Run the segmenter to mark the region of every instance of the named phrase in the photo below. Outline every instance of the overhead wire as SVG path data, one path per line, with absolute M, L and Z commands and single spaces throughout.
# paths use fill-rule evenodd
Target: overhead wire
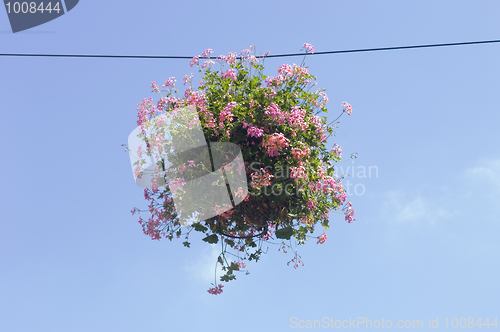
M 332 54 L 351 53 L 382 51 L 412 49 L 424 48 L 443 47 L 469 45 L 485 44 L 500 43 L 500 40 L 486 40 L 482 41 L 459 42 L 453 43 L 429 44 L 404 46 L 386 47 L 357 49 L 330 51 L 323 51 L 311 53 L 308 53 L 308 56 Z M 192 59 L 194 56 L 155 55 L 110 55 L 88 54 L 43 54 L 11 53 L 0 54 L 0 55 L 4 57 L 56 57 L 79 58 L 118 58 L 141 59 Z M 255 56 L 257 58 L 272 58 L 298 56 L 303 56 L 305 53 L 291 53 L 287 54 L 272 54 Z M 218 59 L 212 56 L 203 58 L 204 59 Z M 237 59 L 242 58 L 239 55 Z

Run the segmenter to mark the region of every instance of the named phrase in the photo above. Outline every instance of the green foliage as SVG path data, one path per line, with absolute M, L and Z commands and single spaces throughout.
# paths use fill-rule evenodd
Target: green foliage
M 285 239 L 289 240 L 293 235 L 294 233 L 294 229 L 290 226 L 283 228 L 276 231 L 276 237 L 281 239 Z
M 305 64 L 280 66 L 277 77 L 264 75 L 264 59 L 259 60 L 248 52 L 242 52 L 239 61 L 233 53 L 217 61 L 222 65 L 219 71 L 207 58 L 200 67 L 200 58 L 193 59 L 192 64 L 197 64 L 201 77 L 200 85 L 196 88 L 190 83 L 183 97 L 173 97 L 178 92 L 173 83 L 165 85 L 166 95 L 157 106 L 148 101 L 143 103 L 143 114 L 156 115 L 189 105 L 196 106 L 205 137 L 210 142 L 232 142 L 240 147 L 246 170 L 248 187 L 243 189 L 249 192 L 244 201 L 227 211 L 207 220 L 185 227 L 189 233 L 193 230 L 205 234 L 203 241 L 212 244 L 218 243 L 221 235 L 222 253 L 216 261 L 228 272 L 219 279 L 226 282 L 235 279 L 234 272 L 240 270 L 239 265 L 226 260 L 227 251 L 233 249 L 239 264 L 245 260 L 258 261 L 262 253 L 262 243 L 272 239 L 295 240 L 299 244 L 305 243 L 318 224 L 328 229 L 330 211 L 340 209 L 346 198 L 346 194 L 340 179 L 335 177 L 333 163 L 342 160 L 339 151 L 328 150 L 326 145 L 327 135 L 333 134 L 333 128 L 327 125 L 326 109 L 327 97 L 323 89 L 311 90 L 316 84 L 314 76 L 309 73 Z M 169 239 L 182 234 L 173 203 L 170 188 L 166 185 L 166 190 L 159 195 L 167 199 L 163 205 L 164 219 L 154 234 L 157 238 L 160 231 Z M 165 164 L 162 160 L 157 163 L 159 169 L 165 170 Z M 296 265 L 298 260 L 296 251 L 293 247 Z M 186 236 L 185 247 L 190 246 Z M 144 163 L 136 162 L 139 167 Z
M 218 241 L 218 236 L 216 234 L 212 234 L 202 239 L 204 241 L 212 244 L 216 244 Z

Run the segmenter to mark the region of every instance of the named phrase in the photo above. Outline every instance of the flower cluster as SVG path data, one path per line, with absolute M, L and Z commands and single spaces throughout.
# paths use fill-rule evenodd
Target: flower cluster
M 236 74 L 236 70 L 234 69 L 228 69 L 227 71 L 223 73 L 223 77 L 224 79 L 228 79 L 232 81 L 236 81 L 237 79 Z
M 336 142 L 331 150 L 332 152 L 340 158 L 342 158 L 342 149 Z
M 300 166 L 296 167 L 291 167 L 291 171 L 290 178 L 296 179 L 295 180 L 297 183 L 300 180 L 308 181 L 308 176 L 306 172 L 306 170 L 304 166 Z
M 289 125 L 297 128 L 302 131 L 304 131 L 308 129 L 309 125 L 309 123 L 305 121 L 305 116 L 307 111 L 297 106 L 292 107 L 292 108 L 290 116 L 288 117 L 288 121 Z
M 324 89 L 312 90 L 316 85 L 315 78 L 304 64 L 282 64 L 274 77 L 263 75 L 265 57 L 261 60 L 256 57 L 256 49 L 252 46 L 249 50 L 218 56 L 215 62 L 210 60 L 211 48 L 190 60 L 190 67 L 197 67 L 202 76 L 198 88 L 193 83 L 193 74 L 185 75 L 183 82 L 187 86 L 182 94 L 177 91 L 174 78 L 170 77 L 162 87 L 165 93 L 156 104 L 151 98 L 144 99 L 138 106 L 138 126 L 146 133 L 146 124 L 165 114 L 190 106 L 196 109 L 205 139 L 210 142 L 229 142 L 238 145 L 244 162 L 231 166 L 229 160 L 221 166 L 226 173 L 237 172 L 246 176 L 247 187 L 228 188 L 232 205 L 204 206 L 210 197 L 200 199 L 195 208 L 208 209 L 215 216 L 188 226 L 181 226 L 173 198 L 182 199 L 178 194 L 187 189 L 186 183 L 200 164 L 198 159 L 191 157 L 181 161 L 171 170 L 163 158 L 170 160 L 170 150 L 161 144 L 166 134 L 160 131 L 148 134 L 144 137 L 148 151 L 136 150 L 140 159 L 146 154 L 157 159 L 152 188 L 144 190 L 144 198 L 150 202 L 148 219 L 138 218 L 144 233 L 156 240 L 185 237 L 184 246 L 189 247 L 189 235 L 192 230 L 204 233 L 203 241 L 213 244 L 223 242 L 223 250 L 217 261 L 223 266 L 224 275 L 219 278 L 225 282 L 235 279 L 234 273 L 246 267 L 248 261 L 257 261 L 263 252 L 262 245 L 265 241 L 279 240 L 283 242 L 280 251 L 285 252 L 285 241 L 295 240 L 299 244 L 305 243 L 320 224 L 325 230 L 329 227 L 330 211 L 341 210 L 349 224 L 355 220 L 351 202 L 346 202 L 347 195 L 341 180 L 335 176 L 333 164 L 342 158 L 342 148 L 335 143 L 332 149 L 326 149 L 327 134 L 334 134 L 325 116 L 328 99 Z M 138 178 L 143 175 L 143 160 L 134 164 L 134 173 Z M 303 264 L 290 241 L 290 247 L 296 256 L 290 261 L 295 268 Z M 222 283 L 207 290 L 211 294 L 222 294 Z M 314 54 L 314 47 L 306 43 L 302 46 L 306 54 Z M 193 128 L 198 122 L 197 118 L 185 122 L 185 128 Z M 352 114 L 352 106 L 344 101 L 343 113 Z M 234 250 L 237 261 L 226 259 L 229 250 Z M 325 232 L 317 238 L 319 244 L 325 243 L 327 237 Z M 161 95 L 159 87 L 153 81 L 152 90 Z M 175 178 L 164 181 L 169 172 L 175 172 Z M 215 63 L 221 64 L 221 70 L 215 70 Z M 261 165 L 254 169 L 253 163 Z M 132 214 L 140 211 L 134 208 Z
M 259 189 L 263 186 L 269 186 L 271 183 L 271 179 L 274 178 L 274 175 L 269 174 L 267 171 L 262 168 L 261 167 L 260 172 L 254 172 L 252 175 L 252 187 L 258 189 Z
M 211 288 L 208 291 L 207 289 L 208 293 L 212 294 L 217 295 L 223 292 L 222 288 L 225 287 L 221 284 L 220 284 L 215 287 Z
M 343 111 L 347 113 L 349 115 L 351 115 L 352 111 L 352 106 L 349 104 L 345 102 L 343 102 Z
M 310 148 L 306 146 L 304 147 L 295 147 L 291 149 L 291 153 L 294 159 L 299 160 L 303 159 L 308 157 L 310 153 Z
M 250 137 L 254 137 L 259 138 L 257 137 L 262 137 L 264 133 L 264 130 L 256 126 L 255 126 L 251 123 L 247 125 L 245 122 L 243 125 L 243 128 L 247 128 L 247 136 Z
M 283 133 L 272 133 L 274 134 L 268 136 L 263 140 L 262 145 L 263 147 L 267 148 L 268 155 L 271 157 L 280 155 L 279 151 L 289 146 L 290 139 L 289 141 L 289 139 L 285 137 Z
M 278 124 L 282 124 L 285 122 L 286 116 L 284 112 L 282 112 L 276 104 L 272 103 L 265 110 L 264 114 L 270 117 L 272 121 L 274 121 L 278 123 Z
M 324 231 L 322 235 L 318 237 L 318 242 L 316 243 L 321 244 L 325 243 L 325 242 L 327 238 L 327 236 L 325 232 Z
M 245 200 L 248 200 L 248 194 L 244 194 L 246 193 L 244 192 L 242 187 L 239 187 L 238 189 L 234 191 L 234 196 L 238 198 L 241 198 Z
M 191 80 L 193 76 L 192 72 L 190 75 L 186 74 L 184 78 L 184 85 L 188 84 L 186 83 L 191 83 Z
M 231 121 L 233 120 L 233 116 L 231 112 L 232 109 L 238 106 L 239 105 L 235 102 L 231 102 L 227 104 L 227 105 L 224 109 L 220 114 L 220 121 L 222 122 L 228 120 L 226 121 Z
M 348 223 L 351 223 L 357 219 L 353 217 L 354 215 L 355 210 L 353 209 L 352 208 L 352 203 L 348 202 L 347 206 L 343 209 L 343 210 L 345 214 L 345 221 L 348 221 Z
M 303 49 L 307 51 L 311 52 L 311 54 L 314 54 L 314 47 L 311 45 L 307 43 L 304 43 L 303 45 Z

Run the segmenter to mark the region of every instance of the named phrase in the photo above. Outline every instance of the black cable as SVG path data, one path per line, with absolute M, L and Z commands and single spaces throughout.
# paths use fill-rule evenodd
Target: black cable
M 349 53 L 354 53 L 376 51 L 423 48 L 453 46 L 478 44 L 499 43 L 500 40 L 490 40 L 486 41 L 461 42 L 455 43 L 433 44 L 406 46 L 388 47 L 378 48 L 358 49 L 346 50 L 332 51 L 316 52 L 313 54 L 308 53 L 309 56 L 314 55 L 330 54 Z M 74 55 L 68 54 L 64 55 L 60 54 L 0 54 L 0 56 L 25 57 L 69 57 L 74 58 L 78 57 L 85 58 L 124 58 L 147 59 L 192 59 L 192 56 L 156 56 L 134 55 L 84 55 L 80 54 Z M 290 54 L 264 55 L 258 56 L 255 58 L 275 58 L 280 57 L 301 56 L 305 53 L 292 53 Z M 217 57 L 200 58 L 201 59 L 216 59 Z M 237 59 L 242 58 L 238 56 Z
M 495 43 L 499 43 L 500 40 L 490 40 L 488 41 L 461 42 L 456 43 L 434 44 L 423 45 L 403 46 L 392 47 L 378 48 L 360 49 L 348 50 L 332 51 L 316 52 L 313 54 L 307 54 L 310 55 L 328 54 L 349 53 L 353 53 L 373 51 L 393 50 L 404 49 L 426 48 L 435 47 L 454 46 L 465 45 L 478 44 Z M 305 53 L 297 53 L 293 54 L 273 55 L 266 56 L 269 57 L 275 57 L 298 56 L 303 56 Z

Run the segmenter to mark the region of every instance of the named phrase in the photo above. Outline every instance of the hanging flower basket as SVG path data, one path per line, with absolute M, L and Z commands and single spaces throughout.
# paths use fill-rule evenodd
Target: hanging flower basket
M 138 108 L 138 127 L 128 139 L 136 182 L 145 188 L 144 195 L 150 201 L 148 221 L 139 218 L 143 231 L 153 239 L 185 237 L 184 245 L 189 247 L 189 234 L 193 230 L 205 233 L 203 241 L 214 244 L 222 240 L 223 250 L 218 259 L 225 273 L 219 280 L 224 281 L 235 279 L 234 272 L 243 270 L 246 261 L 259 260 L 263 243 L 277 241 L 283 251 L 287 240 L 295 255 L 291 261 L 296 268 L 301 262 L 295 248 L 310 238 L 318 225 L 328 229 L 330 210 L 345 213 L 345 220 L 351 222 L 355 220 L 351 203 L 346 202 L 346 194 L 341 181 L 334 173 L 333 163 L 341 160 L 342 150 L 335 142 L 333 149 L 327 149 L 327 138 L 334 132 L 325 115 L 328 99 L 324 89 L 310 90 L 316 86 L 315 77 L 310 74 L 304 64 L 279 66 L 276 77 L 263 75 L 265 54 L 258 60 L 253 46 L 237 55 L 233 53 L 210 60 L 211 49 L 192 59 L 191 67 L 196 65 L 202 77 L 196 89 L 191 82 L 193 74 L 184 76 L 185 92 L 179 97 L 173 76 L 160 89 L 154 82 L 151 88 L 162 96 L 156 104 L 151 99 L 144 99 Z M 224 286 L 215 284 L 208 293 L 219 294 Z M 304 44 L 305 55 L 315 52 L 311 45 Z M 319 236 L 314 236 L 320 244 L 326 242 L 325 232 Z M 351 105 L 343 103 L 343 113 L 351 114 Z M 140 138 L 143 144 L 131 146 L 131 138 Z M 226 260 L 230 253 L 236 260 Z

